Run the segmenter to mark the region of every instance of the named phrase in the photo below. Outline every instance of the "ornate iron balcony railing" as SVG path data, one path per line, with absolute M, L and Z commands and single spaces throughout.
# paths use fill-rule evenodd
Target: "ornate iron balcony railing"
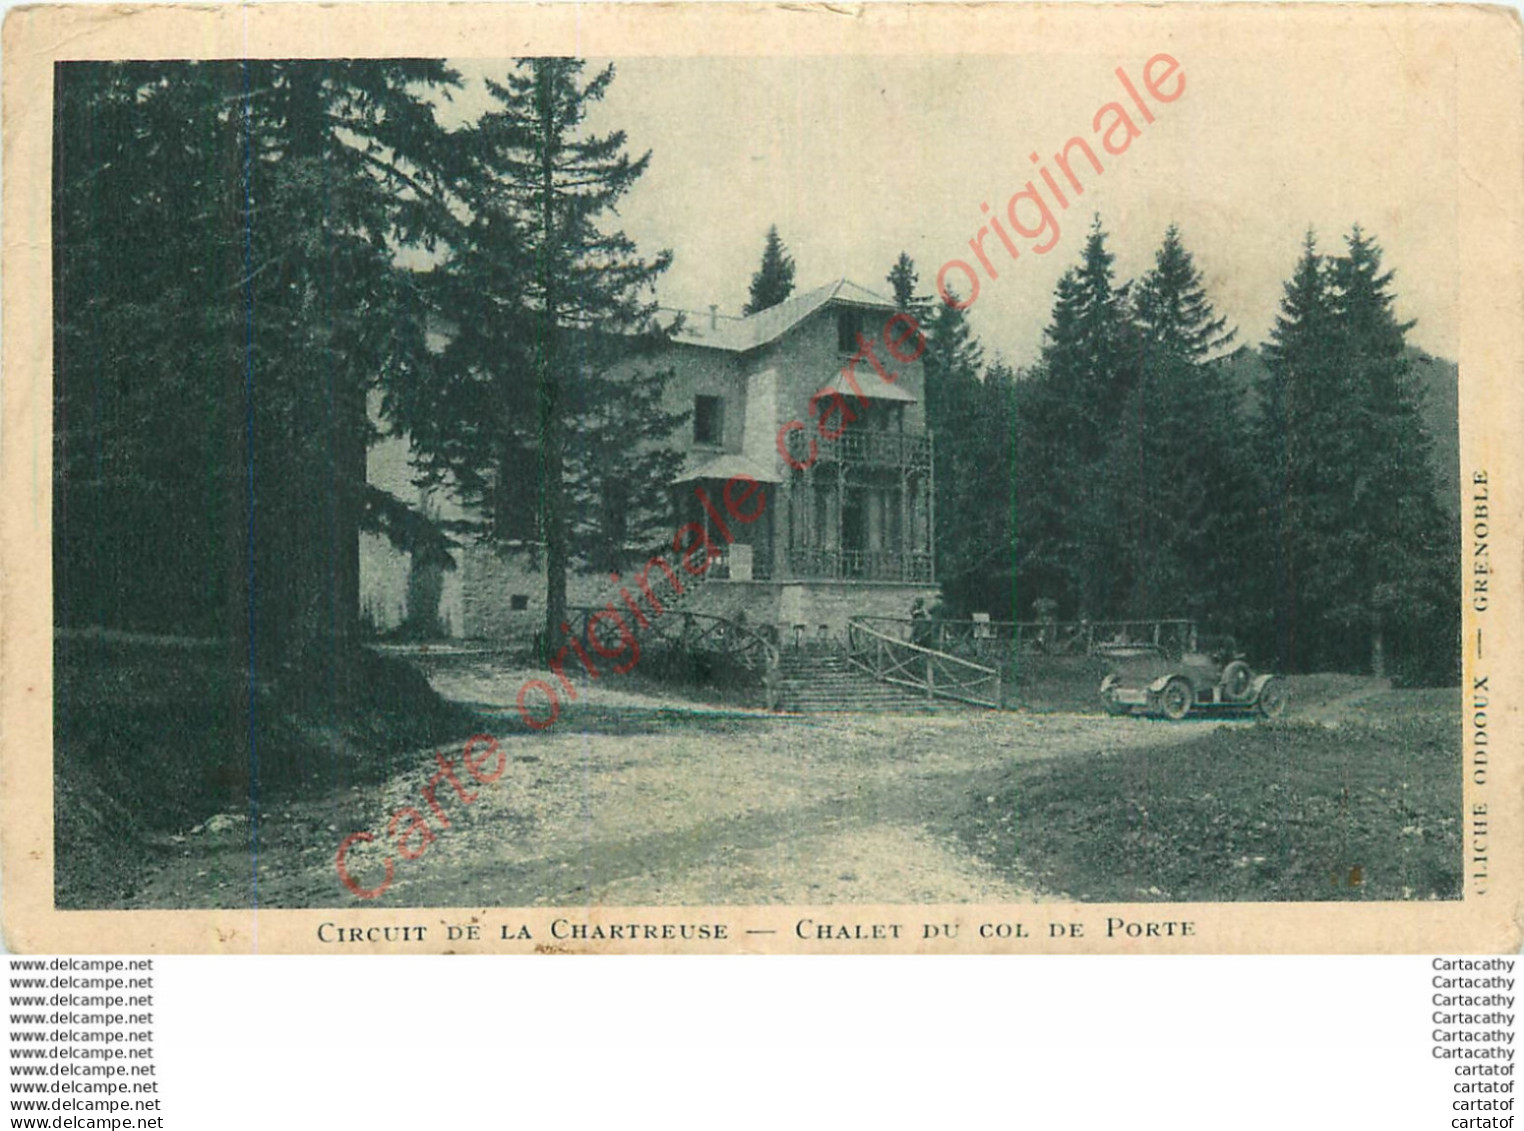
M 794 578 L 811 579 L 917 582 L 930 582 L 932 578 L 932 558 L 929 553 L 916 551 L 837 550 L 814 548 L 789 549 L 787 557 L 789 572 Z

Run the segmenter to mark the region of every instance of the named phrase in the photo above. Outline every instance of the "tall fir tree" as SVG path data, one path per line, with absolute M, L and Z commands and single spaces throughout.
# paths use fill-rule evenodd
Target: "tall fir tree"
M 1202 277 L 1183 241 L 1178 226 L 1171 223 L 1155 256 L 1155 266 L 1140 280 L 1134 298 L 1134 318 L 1147 348 L 1152 353 L 1171 355 L 1198 364 L 1229 345 L 1236 336 L 1236 331 L 1228 328 L 1226 319 L 1216 316 L 1206 295 Z
M 1267 512 L 1274 570 L 1273 593 L 1278 664 L 1297 671 L 1329 661 L 1327 625 L 1339 592 L 1351 585 L 1350 559 L 1339 551 L 1348 465 L 1342 416 L 1348 400 L 1338 355 L 1339 338 L 1328 267 L 1310 230 L 1293 274 L 1284 286 L 1281 307 L 1264 352 L 1267 369 L 1259 392 L 1258 449 L 1265 474 Z
M 982 429 L 980 380 L 984 353 L 963 310 L 950 303 L 937 305 L 926 327 L 927 346 L 922 358 L 925 381 L 925 412 L 934 443 L 934 465 L 937 575 L 949 604 L 962 613 L 967 611 L 979 553 L 973 535 L 977 528 L 984 470 L 980 463 Z
M 1389 632 L 1394 629 L 1409 648 L 1423 637 L 1412 625 L 1435 629 L 1443 647 L 1453 643 L 1459 630 L 1458 615 L 1448 627 L 1434 613 L 1454 607 L 1450 526 L 1438 501 L 1432 462 L 1433 444 L 1424 425 L 1405 338 L 1415 322 L 1396 319 L 1391 272 L 1383 272 L 1380 246 L 1356 224 L 1346 240 L 1346 253 L 1334 262 L 1331 279 L 1339 362 L 1346 372 L 1347 397 L 1342 416 L 1344 423 L 1348 521 L 1343 549 L 1352 570 L 1351 586 L 1333 608 L 1333 621 L 1353 639 L 1366 642 L 1368 667 L 1376 674 L 1386 673 Z
M 279 649 L 352 633 L 359 622 L 359 533 L 379 501 L 366 483 L 366 449 L 374 435 L 367 411 L 368 394 L 419 363 L 425 351 L 424 325 L 408 295 L 412 277 L 396 262 L 395 245 L 422 240 L 440 214 L 429 184 L 443 146 L 428 91 L 452 86 L 456 76 L 440 63 L 424 61 L 328 60 L 247 63 L 244 76 L 251 94 L 240 103 L 241 128 L 253 133 L 252 155 L 244 170 L 248 267 L 242 299 L 254 322 L 245 364 L 255 387 L 251 453 L 264 537 L 254 539 L 260 603 L 268 606 L 260 638 Z
M 1431 440 L 1425 429 L 1404 339 L 1413 323 L 1396 319 L 1390 272 L 1383 272 L 1379 245 L 1357 225 L 1346 239 L 1346 254 L 1329 261 L 1318 255 L 1311 233 L 1283 299 L 1282 310 L 1265 351 L 1268 373 L 1261 389 L 1260 446 L 1268 472 L 1266 505 L 1275 547 L 1275 602 L 1281 660 L 1290 668 L 1386 671 L 1389 656 L 1404 679 L 1453 679 L 1460 614 L 1452 586 L 1458 542 L 1436 493 Z
M 236 453 L 243 413 L 242 339 L 236 295 L 243 261 L 236 220 L 240 158 L 225 101 L 237 98 L 236 73 L 215 64 L 71 62 L 55 68 L 53 203 L 54 305 L 54 591 L 56 624 L 233 638 L 237 633 L 244 501 Z
M 914 262 L 907 252 L 902 251 L 886 277 L 898 310 L 912 314 L 920 319 L 927 307 L 927 300 L 925 296 L 918 293 L 919 277 Z
M 430 97 L 455 79 L 439 62 L 364 60 L 128 64 L 61 69 L 57 166 L 60 446 L 60 537 L 88 574 L 65 571 L 73 617 L 83 595 L 94 616 L 150 630 L 176 628 L 226 636 L 267 671 L 288 664 L 322 667 L 330 687 L 352 668 L 350 639 L 358 623 L 358 536 L 361 529 L 422 532 L 400 506 L 365 484 L 366 396 L 422 353 L 422 323 L 410 317 L 396 247 L 423 240 L 435 217 L 428 186 L 443 148 Z M 138 534 L 113 544 L 66 517 L 79 504 L 140 517 Z M 109 417 L 80 411 L 108 387 L 132 398 L 131 411 Z M 76 462 L 82 441 L 109 459 L 110 475 L 93 479 Z M 159 463 L 130 461 L 157 446 Z M 195 578 L 169 558 L 197 565 Z
M 1113 438 L 1105 479 L 1121 540 L 1122 603 L 1116 610 L 1130 617 L 1189 616 L 1217 631 L 1253 627 L 1244 620 L 1246 579 L 1243 563 L 1253 560 L 1255 480 L 1246 452 L 1241 396 L 1209 360 L 1235 336 L 1214 311 L 1193 258 L 1172 224 L 1155 254 L 1155 263 L 1135 287 L 1133 316 L 1138 352 L 1136 384 L 1126 395 Z
M 1018 429 L 1018 582 L 1024 609 L 1037 599 L 1056 600 L 1065 615 L 1095 619 L 1113 613 L 1126 590 L 1114 491 L 1102 488 L 1120 414 L 1136 386 L 1141 349 L 1130 314 L 1130 284 L 1117 284 L 1106 234 L 1097 216 L 1081 252 L 1080 263 L 1063 274 L 1056 287 L 1052 319 L 1045 332 L 1041 364 L 1023 391 Z
M 771 225 L 767 231 L 761 262 L 751 279 L 748 300 L 742 311 L 747 315 L 759 313 L 783 302 L 792 295 L 794 288 L 795 265 L 781 239 L 776 225 Z
M 1073 278 L 1075 307 L 1070 340 L 1055 339 L 1052 359 L 1059 364 L 1059 377 L 1070 385 L 1069 408 L 1074 418 L 1072 438 L 1080 458 L 1087 461 L 1097 458 L 1105 448 L 1121 406 L 1122 394 L 1135 383 L 1137 355 L 1136 338 L 1129 311 L 1130 283 L 1115 282 L 1114 255 L 1107 246 L 1108 237 L 1098 214 L 1094 219 Z M 1063 325 L 1056 312 L 1055 327 Z
M 582 362 L 575 371 L 572 399 L 577 406 L 568 423 L 568 489 L 574 506 L 570 534 L 573 547 L 592 570 L 605 573 L 625 570 L 633 561 L 646 562 L 655 550 L 664 549 L 672 534 L 670 499 L 666 489 L 683 468 L 683 453 L 671 445 L 671 436 L 692 414 L 668 412 L 663 405 L 666 387 L 673 375 L 672 369 L 657 369 L 652 356 L 667 342 L 667 333 L 653 326 L 639 333 L 610 337 L 595 335 L 583 339 Z
M 566 588 L 572 548 L 573 504 L 600 454 L 577 456 L 573 445 L 597 432 L 578 418 L 596 419 L 614 392 L 603 376 L 624 353 L 630 337 L 650 325 L 655 309 L 653 282 L 671 263 L 670 251 L 645 260 L 629 237 L 605 222 L 649 166 L 650 152 L 631 158 L 623 130 L 595 136 L 584 129 L 589 107 L 604 98 L 616 74 L 611 64 L 584 82 L 584 63 L 578 59 L 538 57 L 520 60 L 504 81 L 486 84 L 495 104 L 478 122 L 471 140 L 477 173 L 490 179 L 490 196 L 477 202 L 480 213 L 503 226 L 505 240 L 521 252 L 527 268 L 518 276 L 501 276 L 490 294 L 495 303 L 515 310 L 515 324 L 526 332 L 521 359 L 534 394 L 533 436 L 520 427 L 496 471 L 496 481 L 503 490 L 528 478 L 536 484 L 535 521 L 544 544 L 547 581 L 544 645 L 550 647 L 566 617 Z M 664 431 L 672 420 L 626 419 L 626 427 L 635 436 Z M 617 410 L 648 416 L 660 406 L 637 398 Z M 514 465 L 520 456 L 533 455 L 532 475 Z M 520 394 L 504 390 L 507 402 Z
M 1021 382 L 1016 372 L 999 358 L 986 367 L 979 391 L 976 419 L 977 430 L 965 535 L 969 540 L 966 592 L 969 612 L 984 611 L 999 619 L 1020 619 L 1016 600 L 1017 458 L 1017 407 Z

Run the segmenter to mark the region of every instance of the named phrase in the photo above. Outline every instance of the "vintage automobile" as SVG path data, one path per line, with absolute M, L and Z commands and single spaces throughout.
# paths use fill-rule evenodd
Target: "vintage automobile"
M 1175 658 L 1156 645 L 1136 643 L 1098 645 L 1094 653 L 1110 661 L 1113 669 L 1102 681 L 1100 691 L 1107 712 L 1114 715 L 1142 713 L 1179 721 L 1192 712 L 1257 712 L 1265 718 L 1277 718 L 1286 709 L 1288 694 L 1283 678 L 1254 672 L 1229 637 L 1201 641 L 1197 650 L 1187 650 Z

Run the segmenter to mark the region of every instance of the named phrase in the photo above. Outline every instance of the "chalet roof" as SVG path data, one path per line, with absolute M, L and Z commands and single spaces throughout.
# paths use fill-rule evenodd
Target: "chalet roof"
M 800 294 L 757 314 L 741 317 L 718 315 L 712 318 L 709 311 L 682 311 L 684 324 L 675 341 L 733 352 L 744 352 L 773 342 L 822 307 L 832 302 L 890 310 L 896 309 L 893 302 L 845 278 L 841 278 L 810 291 Z

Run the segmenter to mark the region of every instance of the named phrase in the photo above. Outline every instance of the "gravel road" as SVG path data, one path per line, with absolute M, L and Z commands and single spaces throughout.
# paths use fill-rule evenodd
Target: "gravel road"
M 558 723 L 542 733 L 504 737 L 505 771 L 489 786 L 472 781 L 459 761 L 460 747 L 446 751 L 470 803 L 440 780 L 434 795 L 449 824 L 431 811 L 423 791 L 438 768 L 430 750 L 380 785 L 334 789 L 278 802 L 262 815 L 256 837 L 242 815 L 229 814 L 156 843 L 157 867 L 131 902 L 133 906 L 231 906 L 260 907 L 782 904 L 1030 901 L 1042 897 L 996 874 L 942 829 L 948 812 L 971 803 L 974 778 L 1015 760 L 1096 755 L 1184 741 L 1219 723 L 1177 725 L 1093 716 L 956 711 L 924 716 L 850 715 L 792 717 L 673 704 L 629 688 L 586 685 Z M 434 674 L 439 691 L 501 718 L 511 716 L 517 687 L 533 673 L 481 663 Z M 393 883 L 378 899 L 358 900 L 342 887 L 333 862 L 341 840 L 365 830 L 376 840 L 354 845 L 347 862 L 359 887 L 379 885 L 388 854 L 394 861 Z M 414 817 L 405 811 L 395 829 L 417 859 L 406 859 L 387 832 L 392 815 L 411 808 L 431 826 L 406 837 Z

